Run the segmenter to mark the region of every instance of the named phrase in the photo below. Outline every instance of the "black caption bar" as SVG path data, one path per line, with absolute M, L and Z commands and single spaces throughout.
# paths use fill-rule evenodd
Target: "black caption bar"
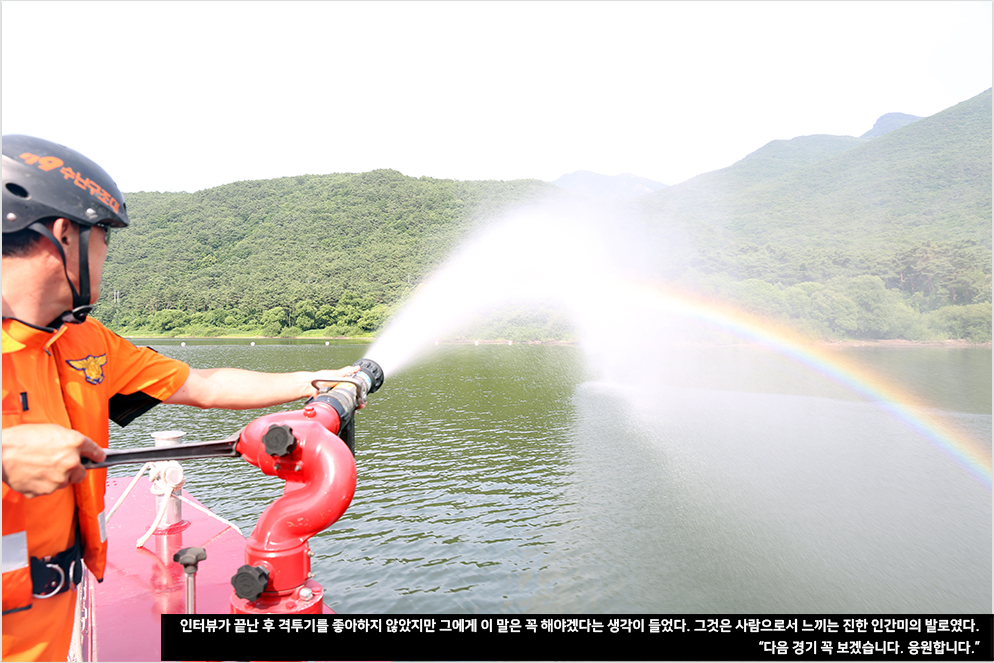
M 384 615 L 169 615 L 161 616 L 161 654 L 163 660 L 204 660 L 205 652 L 223 652 L 223 660 L 282 661 L 309 660 L 398 661 L 511 661 L 549 658 L 566 661 L 744 661 L 804 659 L 815 660 L 924 660 L 991 661 L 994 656 L 994 617 L 990 615 L 787 615 L 662 615 L 589 616 L 539 615 L 528 616 Z

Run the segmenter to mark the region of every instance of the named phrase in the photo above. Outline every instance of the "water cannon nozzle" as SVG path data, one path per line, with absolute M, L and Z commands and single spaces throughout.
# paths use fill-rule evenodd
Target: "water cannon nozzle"
M 368 358 L 363 358 L 352 365 L 360 368 L 360 372 L 369 382 L 369 390 L 365 393 L 370 394 L 376 392 L 382 385 L 384 381 L 384 374 L 383 370 L 378 363 Z

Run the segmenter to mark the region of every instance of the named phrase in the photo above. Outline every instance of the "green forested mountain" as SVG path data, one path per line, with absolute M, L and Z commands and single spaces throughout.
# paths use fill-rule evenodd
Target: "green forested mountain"
M 620 204 L 626 215 L 637 215 L 653 240 L 670 247 L 656 274 L 732 299 L 763 314 L 790 320 L 813 334 L 828 337 L 991 338 L 991 90 L 972 99 L 874 138 L 811 136 L 772 142 L 731 166 Z M 537 181 L 471 182 L 406 177 L 396 171 L 380 170 L 367 173 L 292 177 L 263 181 L 240 182 L 193 193 L 126 193 L 132 227 L 114 236 L 97 316 L 122 332 L 212 334 L 224 331 L 292 335 L 310 331 L 331 335 L 375 332 L 397 302 L 439 264 L 468 233 L 521 203 L 572 196 L 554 185 Z
M 390 306 L 441 262 L 474 225 L 485 223 L 509 207 L 550 195 L 563 195 L 552 185 L 532 180 L 505 182 L 465 182 L 406 177 L 396 171 L 380 170 L 367 173 L 293 177 L 262 181 L 240 182 L 193 193 L 126 193 L 132 225 L 126 232 L 117 233 L 104 272 L 103 296 L 96 315 L 119 330 L 167 332 L 182 329 L 192 333 L 223 329 L 255 330 L 276 335 L 291 328 L 337 327 L 329 333 L 369 332 L 378 327 Z

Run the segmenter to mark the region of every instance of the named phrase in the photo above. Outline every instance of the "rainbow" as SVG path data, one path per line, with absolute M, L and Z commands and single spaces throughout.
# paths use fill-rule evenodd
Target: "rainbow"
M 729 304 L 710 299 L 704 296 L 657 283 L 627 282 L 626 286 L 640 292 L 641 302 L 652 301 L 669 313 L 689 317 L 753 343 L 759 344 L 815 370 L 864 398 L 875 403 L 934 444 L 990 490 L 992 485 L 992 451 L 979 440 L 956 429 L 949 422 L 918 402 L 912 395 L 890 382 L 819 344 L 767 318 L 756 316 Z

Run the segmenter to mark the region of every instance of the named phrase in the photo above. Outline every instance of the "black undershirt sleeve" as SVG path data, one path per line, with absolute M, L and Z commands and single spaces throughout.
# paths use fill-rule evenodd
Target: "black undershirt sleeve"
M 138 417 L 147 412 L 162 402 L 140 391 L 132 394 L 117 394 L 109 400 L 109 418 L 122 427 L 126 426 Z

